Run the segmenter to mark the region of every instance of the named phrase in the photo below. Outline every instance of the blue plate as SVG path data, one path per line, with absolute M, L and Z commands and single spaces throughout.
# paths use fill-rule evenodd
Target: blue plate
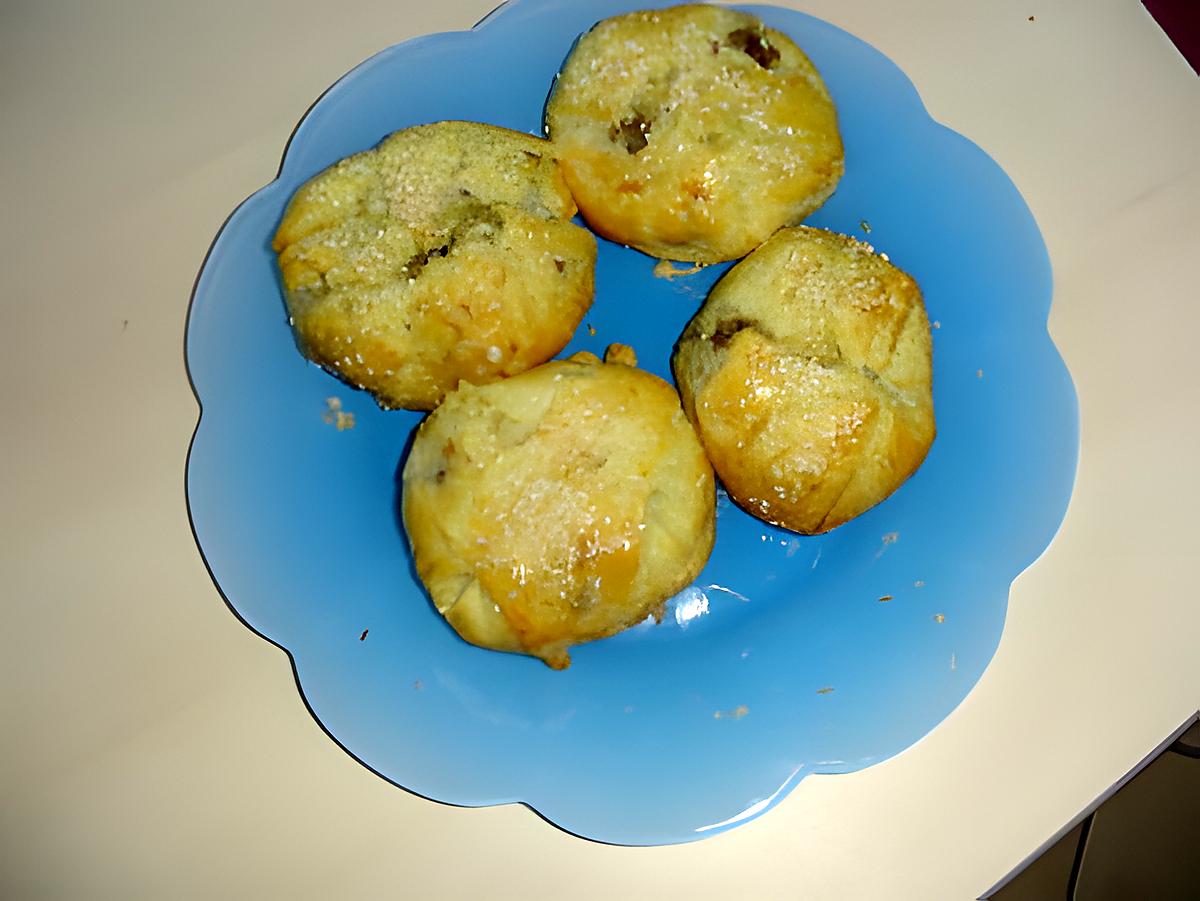
M 547 88 L 576 37 L 602 17 L 657 4 L 646 0 L 513 0 L 470 31 L 423 37 L 381 52 L 346 75 L 315 104 L 294 133 L 277 179 L 240 205 L 217 236 L 195 287 L 186 340 L 187 362 L 202 412 L 187 465 L 188 500 L 195 534 L 215 582 L 245 624 L 289 653 L 305 700 L 324 729 L 354 757 L 390 781 L 432 799 L 468 806 L 523 802 L 566 831 L 615 844 L 663 844 L 705 837 L 761 814 L 810 772 L 850 772 L 898 753 L 938 724 L 967 694 L 991 658 L 1002 631 L 1010 582 L 1045 549 L 1066 510 L 1078 452 L 1077 406 L 1071 381 L 1046 331 L 1052 275 L 1039 230 L 1014 185 L 979 147 L 930 119 L 908 78 L 882 54 L 842 30 L 797 12 L 758 6 L 750 10 L 798 41 L 822 72 L 839 108 L 848 171 L 836 194 L 809 223 L 868 238 L 920 281 L 935 325 L 935 401 L 940 432 L 925 466 L 890 500 L 827 536 L 804 538 L 766 526 L 722 501 L 716 550 L 699 580 L 671 604 L 666 621 L 578 648 L 570 671 L 554 672 L 537 660 L 481 650 L 461 641 L 433 610 L 417 580 L 397 514 L 399 466 L 417 414 L 387 413 L 301 358 L 291 339 L 269 242 L 291 192 L 321 168 L 406 126 L 443 119 L 480 120 L 539 134 Z M 724 266 L 673 282 L 653 277 L 654 260 L 601 240 L 595 305 L 567 353 L 620 341 L 633 345 L 645 367 L 669 379 L 670 348 Z

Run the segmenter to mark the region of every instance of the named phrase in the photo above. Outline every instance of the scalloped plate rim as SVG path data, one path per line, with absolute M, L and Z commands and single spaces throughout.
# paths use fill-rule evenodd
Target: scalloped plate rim
M 974 690 L 974 684 L 947 712 L 915 741 L 864 763 L 826 770 L 800 764 L 769 796 L 754 803 L 744 811 L 718 823 L 694 828 L 690 833 L 654 841 L 624 841 L 598 837 L 568 823 L 570 817 L 549 815 L 544 809 L 553 805 L 532 797 L 494 797 L 485 799 L 456 797 L 452 789 L 418 788 L 403 784 L 362 759 L 328 728 L 310 701 L 293 651 L 251 622 L 231 600 L 217 578 L 196 528 L 192 507 L 192 462 L 198 438 L 205 423 L 205 405 L 193 372 L 190 350 L 193 318 L 211 260 L 233 224 L 249 207 L 265 201 L 287 174 L 293 148 L 317 108 L 327 99 L 337 96 L 355 76 L 396 54 L 424 43 L 468 36 L 490 27 L 530 0 L 504 0 L 470 28 L 419 35 L 386 47 L 359 62 L 332 82 L 304 111 L 286 141 L 275 176 L 236 205 L 217 230 L 203 258 L 189 296 L 183 338 L 185 372 L 199 411 L 189 442 L 184 466 L 185 500 L 189 527 L 205 569 L 226 607 L 244 627 L 285 654 L 304 707 L 323 732 L 354 761 L 393 786 L 415 796 L 440 804 L 469 809 L 521 804 L 544 821 L 567 834 L 602 844 L 643 847 L 687 843 L 708 838 L 758 818 L 781 802 L 804 778 L 814 775 L 844 775 L 884 762 L 919 745 L 929 734 L 954 713 Z M 1046 521 L 1046 543 L 1025 562 L 1013 562 L 1005 590 L 1007 598 L 1014 581 L 1036 563 L 1049 550 L 1067 514 L 1078 473 L 1080 418 L 1078 395 L 1071 373 L 1049 330 L 1049 315 L 1053 304 L 1054 282 L 1052 262 L 1031 211 L 1028 216 L 1040 239 L 1048 283 L 1038 319 L 1041 349 L 1063 380 L 1070 417 L 1070 444 L 1073 448 L 1069 482 L 1061 509 Z M 1024 203 L 1024 195 L 1000 165 L 974 141 L 931 115 L 913 81 L 887 54 L 843 28 L 798 9 L 760 4 L 727 4 L 748 11 L 777 10 L 801 15 L 870 49 L 889 65 L 923 118 L 922 126 L 936 128 L 944 138 L 960 141 L 993 164 L 996 174 L 1004 178 Z M 987 672 L 1003 634 L 1003 621 L 979 676 Z M 1006 599 L 1002 619 L 1008 619 Z

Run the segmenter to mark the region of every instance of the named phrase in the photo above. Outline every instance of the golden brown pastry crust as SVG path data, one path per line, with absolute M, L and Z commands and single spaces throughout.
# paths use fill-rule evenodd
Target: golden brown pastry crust
M 931 387 L 931 338 L 923 300 L 914 280 L 853 238 L 804 227 L 782 230 L 723 277 L 681 338 L 672 363 L 685 407 L 723 484 L 737 504 L 763 520 L 803 533 L 825 533 L 890 496 L 923 462 L 935 434 Z
M 552 362 L 502 382 L 481 387 L 462 384 L 421 425 L 403 473 L 403 513 L 418 572 L 436 606 L 463 638 L 480 646 L 538 656 L 555 669 L 569 666 L 569 646 L 616 633 L 661 611 L 661 605 L 695 578 L 710 554 L 714 539 L 715 483 L 710 466 L 672 388 L 658 378 L 622 362 L 602 363 L 589 353 Z M 630 359 L 627 348 L 609 357 Z
M 303 354 L 347 382 L 370 391 L 384 408 L 430 409 L 461 380 L 481 384 L 524 371 L 550 358 L 565 346 L 592 301 L 595 238 L 569 221 L 576 210 L 549 143 L 533 136 L 475 123 L 442 122 L 398 131 L 372 150 L 342 160 L 301 187 L 290 202 L 274 240 L 294 331 Z
M 750 14 L 715 6 L 685 5 L 667 9 L 627 14 L 603 21 L 583 37 L 567 61 L 547 107 L 547 130 L 559 153 L 567 180 L 584 217 L 599 234 L 662 258 L 707 263 L 737 258 L 750 252 L 781 226 L 798 223 L 830 197 L 843 171 L 844 161 L 835 108 L 819 75 L 807 57 L 786 35 L 766 27 Z

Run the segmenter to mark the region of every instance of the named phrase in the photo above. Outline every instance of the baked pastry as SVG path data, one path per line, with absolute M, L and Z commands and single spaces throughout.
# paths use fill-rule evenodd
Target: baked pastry
M 547 132 L 558 149 L 564 173 L 584 217 L 600 235 L 665 259 L 709 263 L 743 257 L 782 226 L 798 223 L 830 197 L 844 169 L 843 152 L 834 105 L 815 67 L 791 39 L 746 13 L 716 6 L 688 5 L 635 13 L 604 20 L 582 37 L 564 66 L 546 109 Z
M 711 468 L 670 384 L 617 359 L 633 360 L 629 348 L 610 350 L 607 364 L 587 352 L 552 362 L 499 383 L 478 387 L 463 383 L 421 424 L 403 473 L 403 515 L 418 571 L 436 607 L 465 640 L 484 647 L 532 655 L 559 669 L 569 666 L 569 646 L 613 634 L 661 612 L 664 602 L 690 583 L 706 563 L 714 542 L 715 484 Z
M 430 409 L 461 380 L 481 384 L 524 371 L 552 357 L 566 345 L 592 300 L 596 248 L 594 236 L 569 221 L 576 210 L 549 143 L 537 137 L 476 123 L 442 122 L 398 131 L 374 149 L 346 158 L 310 180 L 292 197 L 274 239 L 295 337 L 303 354 L 348 383 L 370 391 L 384 408 Z
M 760 519 L 805 534 L 827 532 L 885 499 L 920 466 L 936 433 L 931 391 L 931 337 L 922 297 L 916 281 L 854 238 L 804 227 L 783 230 L 727 273 L 683 333 L 672 361 L 684 405 L 718 474 L 734 501 Z

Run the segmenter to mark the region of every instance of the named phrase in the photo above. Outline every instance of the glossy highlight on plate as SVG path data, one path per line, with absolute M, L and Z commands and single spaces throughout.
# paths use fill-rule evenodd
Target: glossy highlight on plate
M 435 800 L 470 806 L 523 802 L 566 831 L 604 842 L 639 845 L 684 842 L 716 834 L 764 813 L 807 774 L 849 772 L 899 753 L 937 725 L 970 691 L 998 646 L 1011 580 L 1044 551 L 1067 509 L 1078 450 L 1077 404 L 1069 376 L 1045 329 L 1052 288 L 1049 260 L 1036 224 L 1014 185 L 982 149 L 929 118 L 908 78 L 875 49 L 827 23 L 788 9 L 744 7 L 794 39 L 818 67 L 837 105 L 847 170 L 832 199 L 806 223 L 865 238 L 918 280 L 934 327 L 934 395 L 940 433 L 925 464 L 895 496 L 826 536 L 804 537 L 763 525 L 719 497 L 716 550 L 704 571 L 670 606 L 664 619 L 576 649 L 571 670 L 555 673 L 534 659 L 485 651 L 464 643 L 437 615 L 416 578 L 399 519 L 398 475 L 418 414 L 386 411 L 302 359 L 290 334 L 270 240 L 293 190 L 322 168 L 402 127 L 445 119 L 477 120 L 537 134 L 555 73 L 578 35 L 603 17 L 666 4 L 620 0 L 512 0 L 469 31 L 427 36 L 384 50 L 347 74 L 314 105 L 294 133 L 277 179 L 237 207 L 213 243 L 193 293 L 186 342 L 187 365 L 202 411 L 188 461 L 188 504 L 197 541 L 217 586 L 238 618 L 289 654 L 305 701 L 323 729 L 358 760 L 396 785 Z M 668 279 L 655 277 L 656 260 L 601 240 L 595 304 L 564 353 L 632 344 L 643 367 L 669 380 L 671 347 L 725 266 Z

